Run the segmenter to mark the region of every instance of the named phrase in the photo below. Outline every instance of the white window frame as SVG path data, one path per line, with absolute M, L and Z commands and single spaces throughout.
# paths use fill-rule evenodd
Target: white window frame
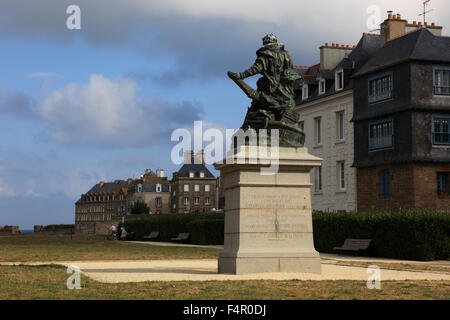
M 309 89 L 307 84 L 304 84 L 302 87 L 302 100 L 304 100 L 308 99 L 309 95 Z
M 161 197 L 157 197 L 156 199 L 155 197 L 155 207 L 158 208 L 162 208 L 162 199 Z
M 344 73 L 343 69 L 339 69 L 341 70 L 337 70 L 335 74 L 335 91 L 339 91 L 343 90 L 344 86 Z M 341 80 L 341 86 L 339 86 L 339 80 Z
M 184 184 L 184 190 L 183 188 L 184 192 L 189 192 L 189 184 Z
M 211 204 L 210 197 L 205 197 L 204 199 L 205 205 L 210 205 Z
M 338 180 L 337 182 L 339 191 L 345 191 L 347 186 L 346 175 L 345 161 L 338 161 L 337 164 L 337 176 Z
M 322 144 L 322 129 L 323 125 L 322 121 L 322 117 L 317 117 L 315 118 L 314 119 L 314 131 L 315 131 L 314 135 L 315 145 L 317 146 L 321 146 Z
M 205 192 L 210 192 L 211 186 L 208 184 L 206 184 L 205 187 Z
M 191 171 L 190 170 L 189 175 L 190 178 L 194 178 L 194 173 L 195 172 Z
M 194 187 L 194 192 L 200 192 L 200 185 L 199 184 L 195 184 Z
M 319 81 L 319 95 L 322 95 L 326 93 L 326 80 L 322 78 L 320 78 Z M 323 85 L 323 89 L 322 91 L 322 87 Z
M 323 177 L 322 166 L 320 166 L 315 168 L 315 172 L 314 191 L 317 193 L 321 193 L 323 189 Z
M 200 198 L 198 197 L 194 197 L 194 204 L 195 206 L 199 206 L 200 204 Z
M 162 193 L 162 185 L 160 184 L 156 184 L 156 192 L 160 193 L 161 191 Z
M 336 112 L 336 140 L 340 142 L 341 141 L 345 141 L 345 112 L 343 111 L 340 111 Z
M 200 178 L 204 178 L 205 176 L 205 172 L 201 171 L 200 174 Z

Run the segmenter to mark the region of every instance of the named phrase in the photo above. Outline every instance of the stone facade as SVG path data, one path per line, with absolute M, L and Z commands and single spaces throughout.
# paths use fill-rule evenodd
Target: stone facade
M 171 187 L 170 183 L 167 178 L 163 176 L 160 172 L 164 172 L 162 170 L 161 171 L 157 171 L 157 173 L 153 175 L 151 171 L 147 171 L 145 175 L 135 183 L 135 191 L 132 197 L 132 202 L 140 201 L 146 203 L 150 210 L 151 214 L 165 214 L 170 212 L 171 196 Z
M 311 154 L 323 159 L 320 174 L 317 167 L 311 172 L 312 194 L 312 206 L 314 210 L 351 211 L 356 209 L 356 170 L 352 168 L 354 152 L 354 145 L 353 126 L 350 121 L 353 116 L 353 94 L 352 90 L 348 90 L 322 99 L 299 105 L 297 109 L 300 115 L 300 120 L 306 136 L 305 145 Z M 344 162 L 344 188 L 341 188 L 340 171 L 339 162 Z M 341 112 L 344 118 L 343 139 L 339 136 L 340 116 Z M 317 130 L 320 130 L 321 140 L 319 144 L 317 140 Z M 321 120 L 320 129 L 318 128 L 317 119 Z
M 450 207 L 448 182 L 450 178 L 450 94 L 448 87 L 448 75 L 450 71 L 450 38 L 437 36 L 423 27 L 408 33 L 403 32 L 395 38 L 389 39 L 354 76 L 354 109 L 355 153 L 354 166 L 357 170 L 357 211 L 396 210 L 403 208 L 420 208 L 449 211 Z M 405 20 L 398 20 L 397 24 L 405 24 Z
M 194 155 L 192 151 L 185 152 L 185 159 L 184 164 L 179 171 L 174 173 L 171 183 L 171 200 L 172 204 L 171 213 L 193 213 L 210 212 L 216 209 L 217 201 L 216 199 L 217 195 L 217 183 L 216 179 L 206 167 L 202 150 L 196 156 L 199 161 L 194 161 Z
M 82 194 L 80 198 L 75 205 L 75 232 L 83 234 L 99 234 L 100 230 L 104 230 L 103 224 L 110 225 L 119 221 L 123 215 L 130 214 L 130 209 L 136 181 L 131 179 L 126 180 L 118 180 L 109 183 L 103 182 L 98 183 L 85 194 Z M 101 231 L 102 234 L 109 233 L 105 231 Z

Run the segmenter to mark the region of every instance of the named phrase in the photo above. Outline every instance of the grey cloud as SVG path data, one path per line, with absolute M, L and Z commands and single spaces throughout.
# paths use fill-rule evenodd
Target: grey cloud
M 19 118 L 32 119 L 36 118 L 37 116 L 34 106 L 35 102 L 32 98 L 22 93 L 13 92 L 7 89 L 0 89 L 0 113 L 14 116 Z

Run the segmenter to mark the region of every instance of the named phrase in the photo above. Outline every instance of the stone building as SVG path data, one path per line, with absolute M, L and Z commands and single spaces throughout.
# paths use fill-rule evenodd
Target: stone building
M 0 235 L 3 234 L 3 235 L 7 234 L 10 235 L 21 234 L 21 232 L 19 228 L 19 226 L 10 226 L 6 225 L 3 227 L 0 226 Z
M 203 150 L 194 155 L 193 151 L 186 151 L 184 154 L 184 165 L 178 171 L 173 173 L 173 178 L 171 182 L 172 197 L 171 195 L 172 202 L 171 211 L 174 213 L 191 213 L 210 212 L 216 208 L 216 199 L 217 195 L 216 186 L 217 181 L 213 174 L 206 168 L 204 158 Z
M 152 214 L 170 213 L 171 195 L 171 186 L 168 178 L 164 176 L 164 169 L 158 169 L 155 173 L 148 168 L 145 173 L 135 184 L 135 191 L 132 197 L 133 203 L 137 201 L 146 203 Z
M 357 206 L 359 211 L 407 208 L 426 208 L 442 210 L 450 210 L 450 124 L 450 38 L 441 36 L 442 27 L 438 27 L 433 24 L 425 27 L 417 24 L 409 24 L 399 17 L 391 16 L 381 24 L 381 36 L 382 46 L 362 67 L 354 76 L 354 107 L 355 153 L 354 166 L 357 172 Z
M 442 27 L 433 24 L 409 23 L 398 15 L 390 14 L 380 27 L 380 34 L 364 34 L 356 47 L 335 44 L 322 46 L 320 50 L 320 63 L 311 67 L 295 67 L 302 78 L 294 88 L 297 92 L 297 110 L 300 116 L 300 126 L 306 133 L 305 145 L 310 153 L 324 159 L 322 166 L 311 173 L 312 191 L 312 207 L 316 210 L 356 210 L 361 211 L 407 207 L 448 208 L 450 148 L 448 141 L 449 85 L 449 38 L 441 37 Z
M 81 195 L 80 199 L 75 204 L 75 232 L 83 234 L 109 234 L 108 228 L 113 224 L 117 225 L 124 215 L 130 214 L 130 209 L 135 188 L 136 181 L 132 179 L 126 180 L 117 180 L 113 182 L 100 182 L 93 187 L 86 193 Z
M 305 145 L 310 153 L 323 159 L 322 166 L 314 169 L 311 175 L 312 190 L 311 194 L 313 210 L 351 211 L 356 209 L 356 170 L 352 167 L 354 155 L 354 139 L 352 119 L 353 115 L 353 85 L 352 76 L 380 46 L 379 36 L 368 34 L 364 34 L 356 47 L 352 47 L 335 44 L 320 47 L 320 63 L 310 67 L 296 67 L 295 70 L 303 77 L 296 83 L 294 88 L 297 92 L 296 110 L 299 114 L 299 125 L 306 135 Z

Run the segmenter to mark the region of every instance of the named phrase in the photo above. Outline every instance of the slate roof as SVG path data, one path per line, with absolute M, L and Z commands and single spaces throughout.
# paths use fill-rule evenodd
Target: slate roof
M 118 188 L 127 188 L 133 185 L 134 181 L 132 181 L 129 185 L 128 181 L 124 180 L 119 180 L 116 182 L 112 182 L 98 183 L 89 190 L 86 194 L 102 193 L 111 192 L 115 189 Z
M 389 41 L 381 48 L 376 51 L 373 55 L 360 69 L 353 77 L 356 77 L 408 61 L 414 60 L 423 61 L 450 62 L 450 37 L 436 36 L 431 33 L 427 28 L 421 28 Z
M 302 75 L 313 75 L 318 78 L 319 76 L 327 80 L 326 85 L 326 93 L 321 95 L 318 94 L 318 88 L 314 86 L 309 91 L 309 95 L 308 99 L 302 100 L 301 94 L 297 98 L 297 105 L 303 104 L 349 90 L 353 88 L 353 80 L 350 78 L 346 78 L 344 82 L 344 86 L 343 90 L 336 91 L 334 83 L 335 81 L 335 72 L 339 69 L 349 70 L 350 76 L 358 71 L 381 46 L 381 37 L 373 34 L 363 34 L 363 35 L 355 49 L 347 56 L 332 70 L 319 68 L 319 65 L 315 65 L 306 70 L 302 70 Z M 311 80 L 307 79 L 310 77 L 306 77 L 302 79 L 306 84 L 317 84 L 317 80 L 315 83 Z M 299 84 L 293 88 L 300 88 Z
M 204 164 L 184 164 L 177 173 L 178 175 L 176 176 L 184 178 L 189 178 L 189 172 L 194 172 L 194 177 L 200 177 L 200 171 L 203 171 L 205 174 L 205 178 L 215 178 L 214 176 L 207 168 Z
M 143 185 L 143 192 L 156 192 L 156 185 L 159 184 L 161 185 L 162 192 L 170 192 L 169 187 L 170 183 L 167 181 L 160 183 L 148 182 L 144 182 Z

